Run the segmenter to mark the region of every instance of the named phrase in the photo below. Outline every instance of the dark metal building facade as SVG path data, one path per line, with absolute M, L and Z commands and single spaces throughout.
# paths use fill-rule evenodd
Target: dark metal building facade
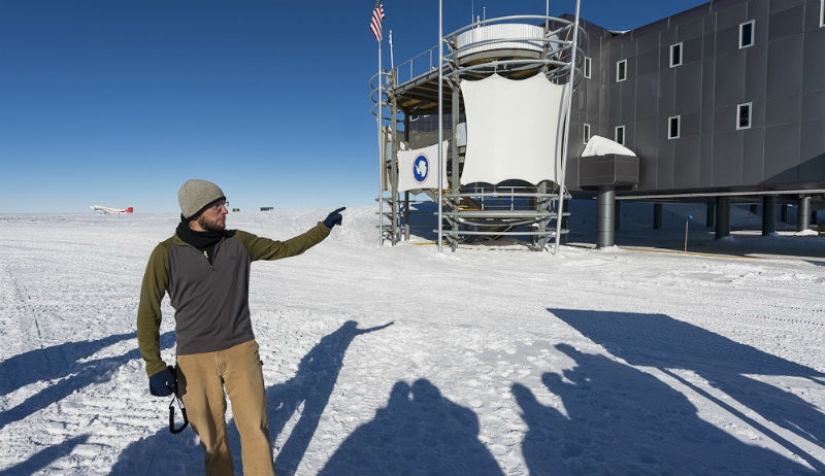
M 629 32 L 611 32 L 583 21 L 587 36 L 582 67 L 585 77 L 574 96 L 568 170 L 565 183 L 570 190 L 584 192 L 600 190 L 581 175 L 581 154 L 590 135 L 599 135 L 622 143 L 639 156 L 638 183 L 615 187 L 616 199 L 712 199 L 719 197 L 759 199 L 766 196 L 785 204 L 805 200 L 820 204 L 825 188 L 825 0 L 716 0 Z

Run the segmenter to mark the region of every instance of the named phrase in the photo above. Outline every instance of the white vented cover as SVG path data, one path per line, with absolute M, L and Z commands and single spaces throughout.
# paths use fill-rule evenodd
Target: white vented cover
M 526 24 L 497 24 L 474 28 L 458 35 L 456 39 L 457 54 L 459 58 L 472 54 L 484 51 L 491 51 L 503 49 L 526 50 L 542 53 L 545 44 L 544 37 L 544 27 Z M 550 48 L 557 49 L 556 43 L 549 43 Z
M 398 150 L 398 187 L 400 192 L 425 189 L 437 189 L 438 179 L 438 148 L 435 144 L 430 146 L 413 150 Z M 442 182 L 443 188 L 447 188 L 446 165 L 447 141 L 443 141 L 442 146 Z
M 558 183 L 558 177 L 561 172 L 561 154 L 563 119 L 566 112 L 564 104 L 565 85 L 556 85 L 541 74 L 522 80 L 510 80 L 496 74 L 479 81 L 462 81 L 460 86 L 464 99 L 467 124 L 467 145 L 464 169 L 461 178 L 461 184 L 480 182 L 496 184 L 506 180 L 523 180 L 534 185 L 546 180 Z

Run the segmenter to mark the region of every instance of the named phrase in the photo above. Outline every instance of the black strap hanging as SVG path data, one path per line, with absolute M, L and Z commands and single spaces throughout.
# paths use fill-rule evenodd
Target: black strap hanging
M 172 434 L 177 434 L 183 431 L 189 425 L 186 409 L 182 400 L 178 394 L 178 379 L 176 367 L 168 366 L 169 369 L 173 376 L 174 380 L 173 398 L 169 405 L 169 429 Z M 183 422 L 180 427 L 175 427 L 175 402 L 181 411 Z
M 186 409 L 181 399 L 176 396 L 175 394 L 169 406 L 169 429 L 172 434 L 177 434 L 183 431 L 187 427 L 189 422 L 188 419 Z M 183 421 L 182 425 L 179 427 L 175 427 L 175 402 L 177 402 L 177 406 L 180 408 Z

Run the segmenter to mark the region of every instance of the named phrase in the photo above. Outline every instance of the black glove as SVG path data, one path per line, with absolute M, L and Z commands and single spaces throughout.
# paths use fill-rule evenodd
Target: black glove
M 346 207 L 342 207 L 335 210 L 328 215 L 324 220 L 324 225 L 329 228 L 333 228 L 333 226 L 342 224 L 342 220 L 343 218 L 340 212 L 346 209 Z
M 173 367 L 170 366 L 165 369 L 153 375 L 149 378 L 150 392 L 152 395 L 161 397 L 170 395 L 176 391 L 176 379 Z

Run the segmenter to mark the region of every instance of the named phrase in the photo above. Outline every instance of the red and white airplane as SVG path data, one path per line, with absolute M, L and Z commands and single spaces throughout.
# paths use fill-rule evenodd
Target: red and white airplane
M 95 212 L 100 212 L 108 214 L 111 213 L 127 213 L 131 214 L 135 210 L 131 206 L 124 209 L 118 209 L 107 207 L 96 205 L 89 207 Z

